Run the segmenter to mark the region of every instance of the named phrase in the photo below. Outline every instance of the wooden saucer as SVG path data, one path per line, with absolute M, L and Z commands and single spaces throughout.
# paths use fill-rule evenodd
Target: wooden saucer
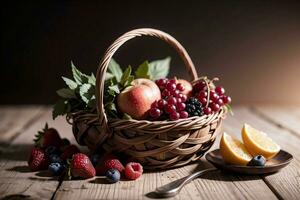
M 207 153 L 205 157 L 212 164 L 217 168 L 228 171 L 241 174 L 255 175 L 259 175 L 273 173 L 278 171 L 286 166 L 290 163 L 293 158 L 293 156 L 289 153 L 283 150 L 279 150 L 281 151 L 273 158 L 267 161 L 265 166 L 248 166 L 234 165 L 226 164 L 223 160 L 219 149 L 215 150 Z

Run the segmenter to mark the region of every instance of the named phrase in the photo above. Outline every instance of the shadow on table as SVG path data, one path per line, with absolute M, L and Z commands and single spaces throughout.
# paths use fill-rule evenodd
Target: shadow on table
M 34 146 L 30 144 L 16 144 L 10 145 L 1 143 L 0 146 L 0 160 L 6 160 L 23 161 L 27 161 L 30 149 Z
M 31 171 L 27 165 L 23 165 L 19 166 L 15 166 L 11 168 L 5 170 L 9 171 L 13 171 L 23 173 L 31 173 Z
M 216 170 L 218 171 L 211 171 L 204 174 L 197 179 L 201 179 L 211 180 L 224 181 L 229 181 L 227 182 L 239 181 L 254 180 L 261 179 L 261 177 L 257 175 L 246 175 L 238 174 L 226 171 L 220 170 Z M 210 168 L 216 168 L 210 164 L 207 160 L 201 159 L 197 165 L 198 166 L 194 169 L 192 173 L 202 170 Z
M 104 176 L 102 177 L 98 177 L 94 179 L 89 181 L 90 183 L 99 184 L 112 184 L 114 183 L 109 183 Z

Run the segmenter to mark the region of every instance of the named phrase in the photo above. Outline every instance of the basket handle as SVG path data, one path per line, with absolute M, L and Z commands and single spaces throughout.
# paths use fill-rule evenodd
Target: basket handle
M 103 100 L 104 94 L 104 89 L 105 75 L 109 64 L 111 59 L 117 50 L 126 42 L 136 37 L 145 36 L 149 36 L 158 38 L 166 42 L 175 49 L 180 56 L 184 63 L 186 68 L 193 80 L 195 80 L 198 78 L 196 70 L 194 65 L 190 57 L 184 47 L 174 38 L 170 35 L 162 31 L 154 29 L 148 28 L 143 28 L 139 29 L 135 29 L 124 34 L 114 41 L 106 51 L 101 61 L 97 71 L 96 80 L 96 101 L 99 118 L 100 122 L 100 126 L 106 131 L 110 132 L 108 126 L 108 122 L 107 117 L 105 113 Z

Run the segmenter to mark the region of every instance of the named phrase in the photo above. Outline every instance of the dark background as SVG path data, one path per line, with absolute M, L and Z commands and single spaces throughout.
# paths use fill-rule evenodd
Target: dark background
M 106 48 L 121 34 L 134 28 L 145 27 L 152 27 L 168 32 L 181 42 L 186 48 L 194 62 L 200 75 L 217 76 L 221 78 L 221 84 L 226 87 L 227 91 L 233 98 L 234 103 L 252 104 L 261 103 L 280 103 L 291 104 L 300 103 L 300 1 L 194 1 L 149 1 L 145 2 L 137 1 L 77 1 L 79 2 L 25 3 L 1 3 L 1 87 L 0 104 L 20 104 L 53 103 L 57 98 L 55 90 L 63 86 L 60 76 L 70 76 L 70 63 L 71 59 L 82 71 L 87 73 L 96 71 L 97 66 Z M 173 50 L 166 44 L 156 39 L 142 38 L 129 42 L 114 56 L 124 67 L 131 63 L 134 67 L 146 59 L 154 59 L 163 58 L 170 55 L 172 59 L 172 74 L 181 77 L 187 77 L 182 63 Z

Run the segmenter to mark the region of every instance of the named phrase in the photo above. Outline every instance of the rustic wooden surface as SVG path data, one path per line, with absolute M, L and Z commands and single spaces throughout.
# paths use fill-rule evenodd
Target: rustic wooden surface
M 27 157 L 32 144 L 33 135 L 43 127 L 46 122 L 58 129 L 62 137 L 66 137 L 75 143 L 70 127 L 62 117 L 54 121 L 51 117 L 51 108 L 44 106 L 0 106 L 0 198 L 54 199 L 149 199 L 153 198 L 152 192 L 155 188 L 187 175 L 194 171 L 207 168 L 211 166 L 203 157 L 199 162 L 180 168 L 165 171 L 146 173 L 139 179 L 135 181 L 122 181 L 115 184 L 106 184 L 104 177 L 97 177 L 87 180 L 80 180 L 64 181 L 53 178 L 46 172 L 30 172 L 27 166 Z M 266 176 L 239 176 L 218 171 L 207 174 L 193 181 L 185 187 L 175 199 L 280 199 L 300 199 L 300 107 L 252 106 L 234 107 L 235 116 L 228 116 L 223 125 L 224 131 L 239 137 L 241 128 L 245 122 L 265 131 L 284 149 L 293 154 L 294 159 L 290 165 L 278 173 Z M 218 148 L 219 139 L 212 148 Z

